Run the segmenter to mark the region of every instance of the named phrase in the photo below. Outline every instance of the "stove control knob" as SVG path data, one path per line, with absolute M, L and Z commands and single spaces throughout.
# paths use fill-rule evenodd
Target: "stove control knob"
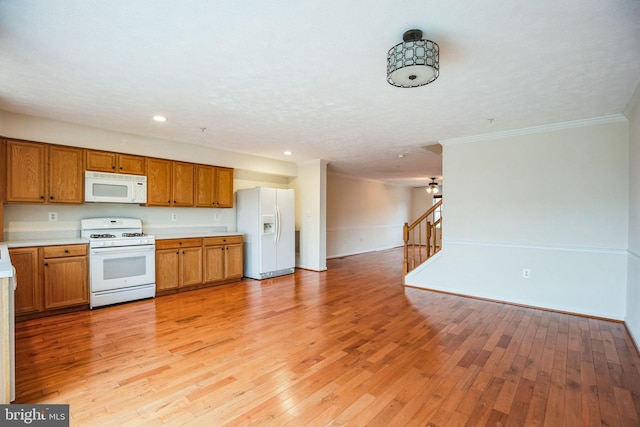
M 109 241 L 110 242 L 105 242 L 105 245 L 108 246 L 113 246 L 113 242 Z

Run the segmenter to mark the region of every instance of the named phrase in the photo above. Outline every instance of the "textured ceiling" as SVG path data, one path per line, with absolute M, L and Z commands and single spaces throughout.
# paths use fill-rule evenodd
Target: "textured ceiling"
M 514 0 L 447 1 L 425 0 L 384 1 L 358 0 L 197 1 L 153 0 L 0 0 L 0 109 L 123 132 L 197 144 L 297 162 L 313 159 L 327 159 L 332 171 L 416 187 L 441 174 L 441 156 L 423 148 L 440 140 L 622 113 L 640 80 L 640 0 Z M 405 90 L 386 83 L 386 53 L 409 28 L 418 28 L 440 45 L 440 77 L 433 84 Z M 150 120 L 154 114 L 165 114 L 169 120 L 161 125 Z M 284 149 L 295 153 L 289 158 L 283 155 Z

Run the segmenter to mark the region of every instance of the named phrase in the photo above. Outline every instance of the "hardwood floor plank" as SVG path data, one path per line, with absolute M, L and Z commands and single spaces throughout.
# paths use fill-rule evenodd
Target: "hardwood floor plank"
M 199 426 L 222 425 L 299 426 L 303 425 L 392 426 L 617 426 L 640 425 L 640 358 L 622 324 L 402 287 L 401 277 L 402 250 L 389 250 L 328 261 L 328 271 L 320 273 L 300 270 L 293 275 L 261 281 L 248 280 L 99 309 L 19 322 L 16 327 L 17 403 L 70 403 L 71 426 Z

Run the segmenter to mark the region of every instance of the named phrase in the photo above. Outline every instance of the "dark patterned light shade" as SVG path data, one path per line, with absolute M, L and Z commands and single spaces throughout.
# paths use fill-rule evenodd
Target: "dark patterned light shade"
M 387 81 L 394 86 L 406 88 L 422 86 L 430 83 L 436 80 L 439 75 L 439 47 L 434 41 L 422 39 L 422 31 L 418 30 L 408 30 L 403 37 L 403 42 L 396 45 L 388 51 L 387 72 Z

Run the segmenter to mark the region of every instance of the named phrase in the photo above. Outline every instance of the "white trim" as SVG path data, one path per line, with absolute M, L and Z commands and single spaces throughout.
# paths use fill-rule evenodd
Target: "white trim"
M 633 108 L 636 104 L 640 103 L 640 82 L 639 82 L 633 94 L 625 108 L 623 112 L 624 116 L 630 119 Z
M 523 249 L 534 249 L 551 250 L 576 252 L 597 253 L 602 253 L 618 255 L 624 255 L 631 252 L 625 249 L 603 248 L 580 247 L 574 246 L 549 245 L 533 244 L 527 244 L 504 242 L 478 241 L 471 241 L 451 239 L 443 239 L 442 245 L 458 244 L 459 245 L 471 245 L 495 247 L 505 247 Z
M 332 255 L 328 255 L 326 258 L 327 260 L 332 259 L 350 256 L 355 255 L 365 254 L 367 253 L 383 251 L 398 248 L 403 246 L 401 245 L 397 246 L 393 246 L 377 248 L 361 251 L 351 252 Z
M 338 232 L 343 231 L 360 230 L 376 229 L 391 228 L 402 228 L 405 224 L 396 224 L 386 225 L 381 225 L 359 226 L 339 227 L 329 228 L 325 231 L 330 232 Z
M 629 121 L 623 114 L 617 114 L 616 115 L 606 116 L 596 118 L 584 119 L 559 123 L 512 130 L 464 137 L 448 139 L 439 141 L 441 145 L 445 146 L 469 143 L 504 138 L 548 132 L 597 125 L 625 122 Z

